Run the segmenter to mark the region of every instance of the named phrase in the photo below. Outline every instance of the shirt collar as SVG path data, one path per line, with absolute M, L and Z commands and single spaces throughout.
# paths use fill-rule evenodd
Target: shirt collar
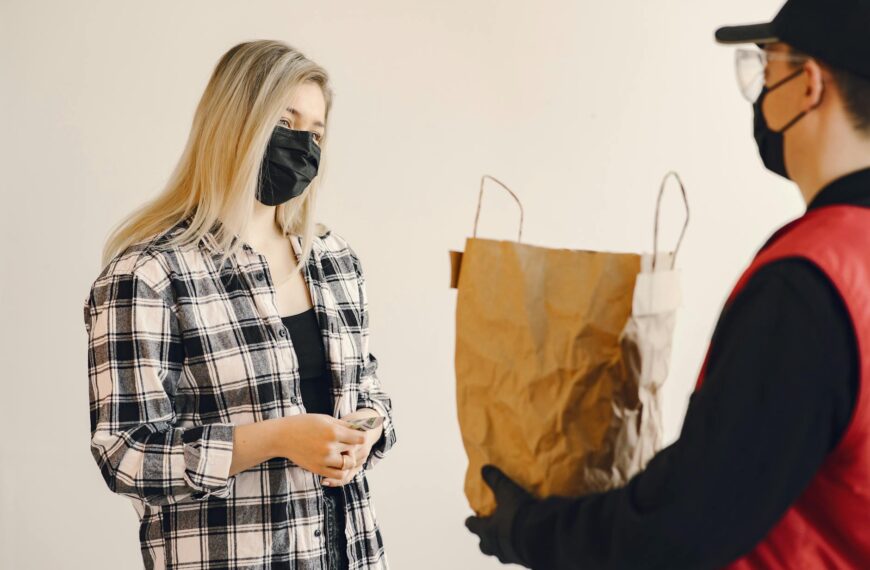
M 211 229 L 205 232 L 199 241 L 200 246 L 211 255 L 218 255 L 223 253 L 224 249 L 220 248 L 217 237 L 219 231 L 222 226 L 221 220 L 216 220 Z M 315 228 L 315 238 L 312 243 L 312 253 L 319 254 L 321 250 L 320 238 L 326 237 L 330 233 L 330 229 L 325 225 L 318 223 Z M 297 252 L 301 251 L 302 243 L 302 237 L 298 235 L 292 234 L 287 236 L 289 241 L 294 245 Z M 242 242 L 241 247 L 244 251 L 254 254 L 255 250 L 246 242 Z M 192 215 L 181 220 L 180 224 L 185 225 L 189 224 L 192 219 Z M 241 241 L 239 234 L 233 234 L 233 239 Z
M 205 232 L 201 237 L 199 241 L 200 246 L 207 252 L 212 255 L 218 255 L 223 253 L 224 249 L 220 247 L 217 237 L 222 225 L 221 220 L 216 220 L 210 229 Z M 253 248 L 246 242 L 242 242 L 241 246 L 244 251 L 253 252 Z M 192 221 L 192 215 L 180 221 L 182 225 L 187 226 Z M 239 234 L 233 234 L 233 240 L 240 240 Z
M 870 207 L 870 168 L 854 171 L 838 178 L 826 185 L 810 202 L 807 207 L 807 211 L 830 205 L 847 204 Z

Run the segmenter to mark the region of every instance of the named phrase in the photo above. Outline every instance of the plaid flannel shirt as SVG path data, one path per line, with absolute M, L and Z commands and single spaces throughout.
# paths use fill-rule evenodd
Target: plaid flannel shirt
M 99 273 L 84 304 L 84 318 L 88 339 L 91 451 L 110 490 L 130 498 L 140 519 L 139 538 L 146 569 L 247 568 L 323 569 L 327 564 L 323 490 L 318 476 L 283 458 L 274 458 L 230 477 L 234 426 L 305 412 L 301 397 L 297 356 L 278 312 L 266 258 L 247 245 L 219 272 L 216 266 L 219 251 L 213 230 L 192 246 L 164 247 L 164 240 L 190 222 L 188 217 L 171 228 L 120 253 Z M 350 569 L 388 569 L 388 565 L 365 474 L 396 442 L 390 400 L 376 375 L 377 361 L 369 351 L 366 289 L 359 259 L 343 238 L 320 225 L 304 273 L 321 329 L 333 382 L 336 418 L 362 407 L 372 408 L 385 417 L 383 432 L 360 472 L 344 488 L 347 507 L 346 532 Z M 301 251 L 301 237 L 288 237 L 297 256 Z

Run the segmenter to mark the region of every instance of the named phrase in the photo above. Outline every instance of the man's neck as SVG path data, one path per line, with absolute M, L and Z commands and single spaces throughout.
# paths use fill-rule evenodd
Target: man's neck
M 847 134 L 841 131 L 838 137 L 831 137 L 829 141 L 820 141 L 817 150 L 814 154 L 816 160 L 810 160 L 807 169 L 796 182 L 807 205 L 826 187 L 832 182 L 850 173 L 870 167 L 870 138 L 863 138 L 853 132 Z
M 812 202 L 815 197 L 831 183 L 840 178 L 853 172 L 867 168 L 870 168 L 870 160 L 863 163 L 856 163 L 851 166 L 828 170 L 825 175 L 818 177 L 812 184 L 799 186 L 805 202 L 808 206 Z

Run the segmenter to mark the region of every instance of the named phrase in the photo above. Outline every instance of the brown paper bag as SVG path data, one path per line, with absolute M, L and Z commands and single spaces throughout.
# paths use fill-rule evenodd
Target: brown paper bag
M 466 241 L 465 252 L 451 252 L 452 267 L 451 286 L 457 288 L 455 367 L 459 424 L 469 461 L 464 490 L 474 512 L 484 517 L 495 509 L 494 497 L 480 476 L 481 465 L 492 463 L 538 497 L 557 495 L 576 496 L 620 486 L 645 466 L 662 444 L 659 390 L 667 375 L 675 314 L 679 301 L 679 279 L 674 263 L 679 244 L 674 252 L 653 254 L 615 253 L 542 248 L 521 243 L 522 207 L 515 194 L 495 178 L 483 176 L 473 236 Z M 520 231 L 516 242 L 476 238 L 485 179 L 501 184 L 520 204 Z M 676 177 L 685 201 L 685 191 L 676 173 L 669 173 L 662 182 L 656 212 L 653 252 L 657 251 L 658 213 L 668 175 Z

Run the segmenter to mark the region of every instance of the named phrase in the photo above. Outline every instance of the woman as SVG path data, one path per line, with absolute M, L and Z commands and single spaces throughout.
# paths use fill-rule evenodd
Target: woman
M 140 518 L 140 544 L 146 568 L 388 568 L 365 474 L 395 443 L 390 400 L 376 376 L 377 360 L 369 352 L 366 290 L 359 259 L 343 238 L 313 220 L 320 161 L 332 95 L 327 72 L 293 48 L 277 41 L 253 41 L 232 47 L 217 64 L 196 111 L 189 141 L 165 191 L 127 219 L 110 237 L 103 255 L 104 268 L 94 282 L 83 310 L 88 334 L 92 452 L 111 491 L 131 498 Z M 353 429 L 350 421 L 376 417 L 368 431 Z

